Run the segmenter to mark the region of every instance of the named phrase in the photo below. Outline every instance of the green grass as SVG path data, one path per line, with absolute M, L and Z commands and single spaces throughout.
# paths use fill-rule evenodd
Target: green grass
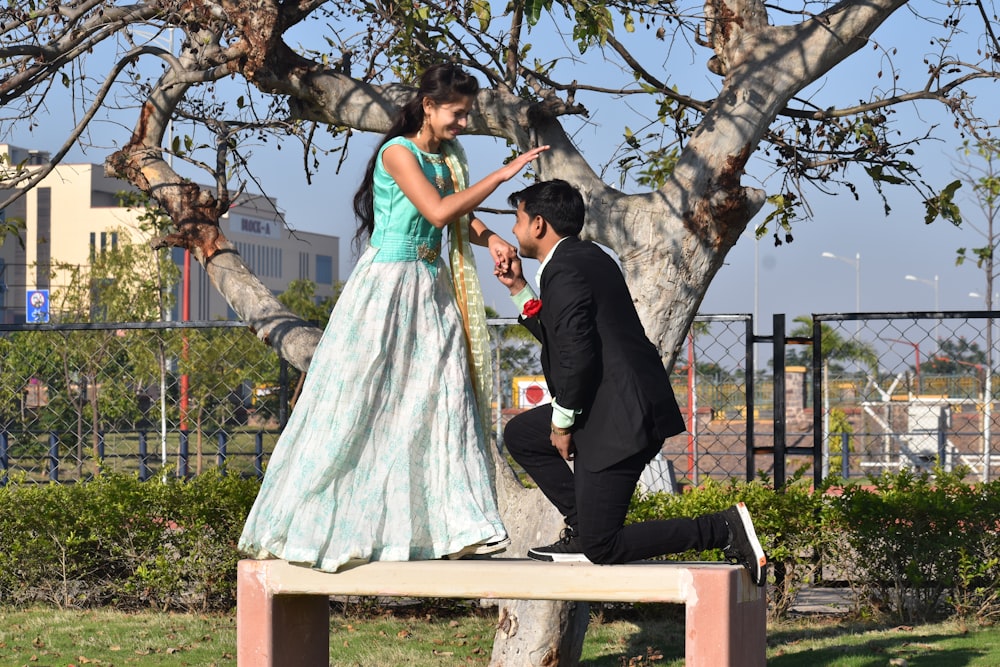
M 0 665 L 7 667 L 59 667 L 93 665 L 104 667 L 132 665 L 151 666 L 189 666 L 209 667 L 235 664 L 235 616 L 153 613 L 129 614 L 108 610 L 68 611 L 38 608 L 33 610 L 0 612 Z
M 187 666 L 210 667 L 235 666 L 235 616 L 156 613 L 128 614 L 110 610 L 69 611 L 38 608 L 0 612 L 0 664 L 4 667 L 58 667 Z M 831 617 L 816 617 L 784 622 L 768 628 L 768 667 L 883 667 L 890 664 L 905 664 L 909 667 L 994 667 L 1000 664 L 1000 628 L 966 628 L 952 622 L 916 626 L 882 627 Z M 335 667 L 452 666 L 489 665 L 496 614 L 491 610 L 471 610 L 457 606 L 448 612 L 428 615 L 420 607 L 380 613 L 376 608 L 353 608 L 331 615 L 331 664 Z M 648 607 L 626 612 L 597 611 L 588 630 L 582 662 L 585 667 L 681 667 L 684 663 L 681 607 Z

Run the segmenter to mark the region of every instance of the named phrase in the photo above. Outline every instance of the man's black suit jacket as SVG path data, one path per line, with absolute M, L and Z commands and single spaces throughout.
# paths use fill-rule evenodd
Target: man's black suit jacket
M 573 439 L 577 452 L 576 461 L 591 471 L 600 471 L 628 457 L 661 445 L 665 439 L 686 429 L 660 356 L 645 334 L 620 268 L 611 257 L 595 244 L 568 236 L 554 249 L 541 277 L 540 291 L 541 309 L 538 315 L 520 320 L 542 343 L 541 362 L 550 393 L 562 407 L 581 411 L 574 426 Z

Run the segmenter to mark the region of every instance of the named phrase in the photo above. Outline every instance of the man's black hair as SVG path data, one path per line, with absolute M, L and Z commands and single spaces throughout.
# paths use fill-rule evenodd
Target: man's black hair
M 541 216 L 561 236 L 577 236 L 583 228 L 585 213 L 585 206 L 582 195 L 576 187 L 563 180 L 555 179 L 534 184 L 509 196 L 508 203 L 515 208 L 523 202 L 525 211 L 530 218 Z

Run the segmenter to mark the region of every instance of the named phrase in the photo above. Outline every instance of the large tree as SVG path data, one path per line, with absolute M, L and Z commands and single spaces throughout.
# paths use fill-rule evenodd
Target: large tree
M 926 184 L 914 168 L 913 148 L 936 130 L 928 124 L 913 132 L 897 122 L 897 109 L 934 105 L 951 114 L 958 132 L 979 141 L 992 129 L 976 110 L 977 95 L 995 98 L 998 50 L 993 1 L 908 3 L 902 0 L 805 1 L 709 0 L 702 5 L 671 2 L 528 0 L 459 2 L 275 0 L 136 0 L 131 4 L 101 0 L 22 0 L 0 9 L 0 103 L 7 118 L 30 124 L 55 87 L 66 86 L 80 110 L 77 124 L 53 159 L 60 160 L 104 107 L 135 99 L 138 113 L 130 135 L 106 162 L 106 169 L 154 197 L 175 223 L 161 243 L 190 249 L 236 312 L 295 367 L 307 369 L 319 333 L 282 306 L 249 270 L 217 224 L 232 199 L 230 171 L 244 166 L 246 145 L 274 131 L 302 141 L 307 173 L 321 155 L 315 149 L 342 150 L 355 131 L 382 132 L 423 65 L 445 57 L 462 62 L 489 84 L 478 98 L 470 132 L 501 138 L 517 151 L 542 143 L 553 147 L 536 165 L 539 177 L 563 177 L 582 188 L 588 207 L 587 236 L 617 251 L 649 335 L 671 365 L 709 284 L 748 224 L 769 201 L 774 207 L 756 230 L 784 240 L 795 217 L 808 216 L 808 198 L 870 180 L 880 194 L 888 186 L 911 187 L 927 206 L 929 221 L 940 215 L 958 221 L 947 184 Z M 555 635 L 548 624 L 517 619 L 528 607 L 510 606 L 504 609 L 494 664 L 571 664 L 578 650 L 579 636 Z M 592 165 L 572 137 L 597 109 L 644 112 L 647 123 L 621 127 L 621 148 L 603 165 Z M 863 48 L 881 54 L 867 84 L 847 99 L 833 99 L 817 82 Z M 505 518 L 522 539 L 535 540 L 538 501 L 502 476 Z M 911 32 L 892 28 L 906 17 L 926 28 L 922 62 L 897 63 L 894 41 Z M 777 175 L 769 192 L 744 183 L 750 158 L 770 164 Z M 9 165 L 2 185 L 20 191 L 35 185 L 46 171 Z M 216 180 L 208 190 L 175 171 L 172 158 L 203 166 Z M 109 71 L 97 76 L 82 63 L 108 43 L 116 53 Z M 150 43 L 149 31 L 177 32 L 177 52 Z M 171 118 L 202 127 L 164 144 Z M 316 21 L 324 41 L 299 47 L 302 26 Z M 162 60 L 162 76 L 147 81 L 140 66 L 148 57 Z M 571 607 L 550 605 L 549 615 L 573 627 Z M 601 78 L 607 64 L 620 74 Z

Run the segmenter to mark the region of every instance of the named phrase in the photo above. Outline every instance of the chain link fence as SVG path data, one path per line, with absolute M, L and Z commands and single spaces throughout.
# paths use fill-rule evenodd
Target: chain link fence
M 963 466 L 972 476 L 987 481 L 995 477 L 997 462 L 992 454 L 997 426 L 994 367 L 997 357 L 993 312 L 944 312 L 814 316 L 814 339 L 822 354 L 805 372 L 814 388 L 813 413 L 821 415 L 813 424 L 823 455 L 824 472 L 856 477 L 901 469 L 928 470 L 938 465 L 949 471 Z
M 775 402 L 773 364 L 762 344 L 749 315 L 698 316 L 671 373 L 673 389 L 690 430 L 668 440 L 640 482 L 654 491 L 773 472 L 776 413 L 783 418 L 790 470 L 806 470 L 818 459 L 801 450 L 822 451 L 822 473 L 856 477 L 900 468 L 965 467 L 984 480 L 995 475 L 992 451 L 997 421 L 993 403 L 994 313 L 814 314 L 811 335 L 786 336 L 784 390 Z M 145 477 L 194 475 L 214 466 L 234 475 L 260 476 L 290 410 L 302 378 L 240 323 L 225 322 L 0 326 L 0 480 L 16 475 L 33 482 L 86 480 L 103 468 Z M 491 429 L 497 445 L 502 447 L 502 426 L 514 415 L 551 399 L 540 370 L 537 342 L 514 320 L 492 319 L 489 323 L 495 364 L 495 419 Z
M 5 481 L 12 474 L 29 481 L 83 481 L 103 469 L 139 475 L 140 479 L 162 475 L 188 476 L 214 466 L 240 475 L 259 474 L 284 422 L 299 374 L 284 364 L 241 323 L 196 322 L 188 323 L 29 325 L 0 325 L 0 473 Z
M 704 315 L 697 317 L 671 373 L 671 381 L 675 396 L 688 425 L 688 431 L 667 440 L 659 457 L 652 462 L 640 481 L 645 488 L 652 490 L 676 490 L 682 485 L 696 485 L 708 478 L 744 478 L 747 467 L 747 433 L 755 413 L 772 410 L 772 384 L 768 381 L 754 383 L 751 371 L 748 394 L 748 369 L 753 367 L 752 317 L 748 315 Z M 538 343 L 513 319 L 491 319 L 490 323 L 499 372 L 496 377 L 499 424 L 505 424 L 513 415 L 551 400 L 538 362 Z M 497 437 L 502 439 L 502 431 L 497 429 Z

